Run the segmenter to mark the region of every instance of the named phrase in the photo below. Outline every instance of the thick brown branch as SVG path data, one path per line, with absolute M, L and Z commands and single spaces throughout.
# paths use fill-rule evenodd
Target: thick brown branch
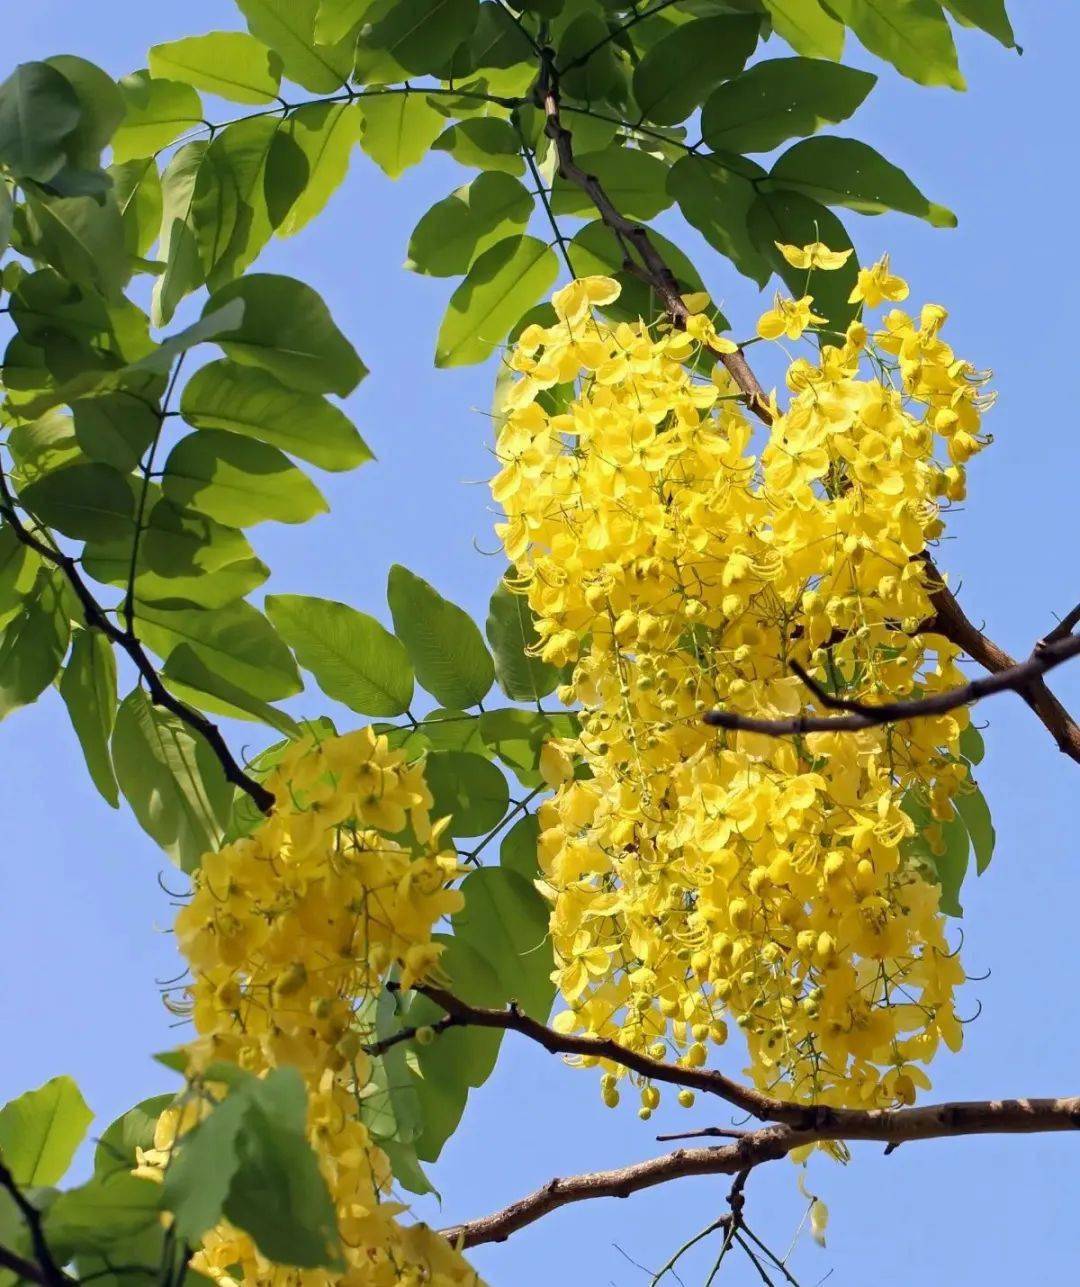
M 531 1194 L 490 1215 L 444 1230 L 444 1236 L 467 1247 L 507 1239 L 512 1233 L 567 1204 L 600 1197 L 624 1197 L 683 1176 L 736 1174 L 768 1161 L 777 1160 L 798 1147 L 823 1140 L 861 1140 L 898 1144 L 924 1140 L 980 1134 L 1020 1134 L 1080 1130 L 1080 1096 L 1061 1099 L 1008 1100 L 945 1104 L 891 1111 L 826 1110 L 821 1127 L 801 1129 L 774 1124 L 748 1133 L 735 1143 L 718 1147 L 683 1149 L 631 1166 L 553 1180 Z
M 872 705 L 835 696 L 827 692 L 797 663 L 791 663 L 791 668 L 809 688 L 817 701 L 826 708 L 846 712 L 837 716 L 799 716 L 782 719 L 755 718 L 724 710 L 713 710 L 704 716 L 705 723 L 719 728 L 777 736 L 813 733 L 857 731 L 896 722 L 945 713 L 1003 691 L 1022 693 L 1049 671 L 1080 653 L 1080 636 L 1070 636 L 1049 644 L 1041 641 L 1027 660 L 1002 669 L 988 677 L 923 698 Z
M 233 756 L 217 726 L 196 710 L 172 694 L 162 682 L 153 663 L 136 637 L 113 622 L 97 601 L 83 580 L 74 559 L 55 549 L 28 529 L 22 521 L 4 477 L 0 469 L 0 511 L 18 540 L 61 571 L 81 604 L 87 627 L 100 631 L 129 657 L 145 682 L 152 701 L 170 712 L 205 739 L 222 766 L 226 779 L 247 794 L 262 812 L 269 813 L 274 805 L 274 796 L 244 771 Z
M 1016 666 L 1016 660 L 977 629 L 967 617 L 955 597 L 945 584 L 944 578 L 928 554 L 922 556 L 927 568 L 932 589 L 931 598 L 936 614 L 932 629 L 948 639 L 994 675 Z M 1053 737 L 1059 749 L 1080 764 L 1080 727 L 1039 677 L 1017 689 L 1018 693 L 1035 713 Z

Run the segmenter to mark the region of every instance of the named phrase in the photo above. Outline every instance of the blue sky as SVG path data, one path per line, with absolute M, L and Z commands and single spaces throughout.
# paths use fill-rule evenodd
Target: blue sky
M 1075 567 L 1076 453 L 1068 376 L 1076 361 L 1066 302 L 1075 286 L 1075 128 L 1064 88 L 1074 80 L 1080 13 L 1071 7 L 1013 3 L 1024 58 L 963 32 L 960 43 L 969 93 L 918 89 L 888 71 L 851 129 L 907 169 L 928 195 L 959 212 L 960 229 L 948 232 L 894 216 L 849 221 L 864 260 L 890 248 L 914 295 L 952 308 L 951 338 L 960 352 L 995 370 L 1000 402 L 989 423 L 997 441 L 971 468 L 970 499 L 940 557 L 969 612 L 1002 644 L 1021 655 L 1080 595 Z M 257 529 L 255 543 L 275 570 L 269 590 L 326 595 L 382 616 L 388 566 L 401 561 L 482 618 L 498 569 L 488 498 L 491 367 L 435 372 L 430 359 L 449 284 L 402 271 L 407 234 L 421 213 L 461 181 L 451 162 L 438 156 L 393 184 L 357 153 L 350 177 L 325 214 L 298 238 L 273 245 L 261 264 L 306 279 L 320 291 L 372 370 L 349 407 L 379 459 L 356 474 L 325 479 L 333 513 L 302 528 Z M 92 789 L 60 701 L 52 695 L 6 723 L 0 796 L 5 839 L 0 924 L 5 976 L 0 991 L 0 1101 L 63 1071 L 75 1075 L 102 1125 L 141 1097 L 170 1088 L 149 1053 L 179 1042 L 153 980 L 177 973 L 166 885 L 183 886 L 126 812 L 112 813 Z M 966 1012 L 984 1006 L 960 1056 L 943 1056 L 934 1070 L 937 1097 L 1074 1094 L 1080 1049 L 1075 1022 L 1075 927 L 1080 878 L 1073 820 L 1078 774 L 1020 702 L 1005 696 L 983 707 L 989 751 L 981 777 L 998 826 L 998 853 L 988 873 L 965 890 L 965 961 L 971 974 L 993 973 L 966 989 Z M 1052 1136 L 907 1145 L 886 1159 L 878 1146 L 859 1146 L 848 1169 L 816 1159 L 807 1180 L 833 1213 L 826 1251 L 802 1239 L 791 1263 L 803 1283 L 867 1284 L 1074 1283 L 1076 1140 Z M 660 1152 L 655 1133 L 728 1121 L 723 1112 L 664 1110 L 643 1126 L 631 1109 L 603 1110 L 595 1079 L 513 1039 L 435 1171 L 447 1222 L 488 1212 L 556 1175 L 632 1162 Z M 478 1268 L 499 1287 L 644 1283 L 674 1248 L 723 1209 L 724 1180 L 687 1180 L 628 1200 L 580 1204 L 473 1256 Z M 4 63 L 77 52 L 118 75 L 142 65 L 149 44 L 240 23 L 230 0 L 148 4 L 127 0 L 40 0 L 5 6 Z M 772 1164 L 750 1180 L 750 1224 L 776 1247 L 787 1248 L 804 1208 L 792 1165 Z M 759 309 L 755 290 L 687 233 L 707 282 L 740 333 L 749 333 Z M 1080 668 L 1055 676 L 1054 689 L 1080 708 Z M 720 1282 L 757 1282 L 750 1265 L 734 1263 Z M 705 1256 L 685 1260 L 684 1282 L 704 1281 Z M 312 715 L 324 708 L 315 692 L 299 704 Z

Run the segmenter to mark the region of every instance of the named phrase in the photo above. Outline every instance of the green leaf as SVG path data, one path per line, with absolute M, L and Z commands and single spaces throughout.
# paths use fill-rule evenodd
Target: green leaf
M 971 764 L 980 764 L 985 756 L 985 744 L 981 732 L 974 725 L 969 724 L 960 735 L 959 744 L 960 753 Z
M 188 1241 L 196 1244 L 205 1232 L 220 1220 L 223 1208 L 240 1164 L 236 1143 L 248 1108 L 248 1099 L 243 1093 L 232 1093 L 216 1106 L 207 1118 L 185 1136 L 166 1172 L 162 1192 L 163 1205 L 174 1214 L 178 1235 Z
M 333 45 L 344 39 L 356 25 L 371 5 L 372 0 L 319 0 L 315 26 L 315 39 L 319 45 Z
M 819 0 L 762 0 L 771 19 L 775 33 L 790 44 L 796 52 L 807 57 L 825 58 L 838 62 L 843 53 L 845 38 L 845 26 L 827 12 Z
M 94 1157 L 94 1174 L 107 1175 L 118 1171 L 134 1169 L 137 1159 L 135 1150 L 152 1148 L 155 1130 L 159 1117 L 177 1098 L 172 1094 L 163 1094 L 143 1100 L 113 1121 L 97 1140 Z
M 223 183 L 214 164 L 207 163 L 208 143 L 199 139 L 179 149 L 171 159 L 162 176 L 162 215 L 158 257 L 166 266 L 154 284 L 151 317 L 155 326 L 167 325 L 180 301 L 206 281 L 207 264 L 204 249 L 212 266 L 221 252 L 216 243 L 218 230 L 227 226 L 214 219 L 215 212 L 236 218 L 235 190 Z M 200 233 L 200 222 L 205 230 L 208 222 L 210 242 Z M 232 206 L 224 206 L 226 192 L 231 198 Z
M 200 125 L 204 116 L 198 93 L 189 85 L 174 81 L 151 78 L 149 72 L 139 71 L 120 79 L 119 85 L 126 107 L 125 117 L 112 139 L 113 163 L 121 163 L 134 159 L 150 157 L 185 133 Z
M 349 470 L 372 458 L 369 449 L 345 414 L 323 397 L 286 387 L 264 370 L 223 360 L 204 365 L 185 385 L 180 401 L 181 416 L 195 428 L 225 430 L 272 445 L 328 471 Z
M 239 120 L 225 127 L 216 134 L 207 151 L 221 187 L 234 189 L 236 197 L 236 218 L 226 244 L 216 246 L 216 258 L 207 278 L 211 291 L 234 279 L 252 264 L 301 194 L 306 170 L 295 146 L 284 131 L 277 115 L 261 115 Z
M 758 16 L 734 15 L 700 18 L 683 24 L 651 46 L 634 70 L 633 81 L 634 96 L 643 118 L 662 125 L 677 125 L 702 103 L 717 83 L 740 72 L 757 45 L 760 23 Z
M 443 705 L 463 709 L 480 703 L 494 683 L 494 666 L 480 631 L 465 611 L 440 595 L 429 583 L 402 566 L 395 564 L 390 568 L 387 595 L 397 636 L 405 646 L 414 669 L 416 680 Z
M 0 257 L 5 252 L 10 242 L 14 218 L 14 204 L 11 192 L 6 182 L 0 182 Z
M 1008 48 L 1017 48 L 1014 31 L 1006 11 L 1005 0 L 943 0 L 944 7 L 963 25 L 974 26 L 988 33 Z
M 270 520 L 299 524 L 330 508 L 312 481 L 276 448 L 249 438 L 217 430 L 199 430 L 180 440 L 169 455 L 161 482 L 163 493 L 177 505 L 190 507 L 230 526 L 243 527 Z
M 520 152 L 521 144 L 517 132 L 508 121 L 494 117 L 474 117 L 452 125 L 432 143 L 432 150 L 447 152 L 460 164 L 479 168 L 486 171 L 498 171 L 517 176 L 524 174 L 525 164 Z
M 421 1196 L 430 1193 L 440 1196 L 420 1165 L 414 1144 L 395 1139 L 381 1139 L 378 1144 L 389 1160 L 393 1177 L 407 1191 Z
M 264 723 L 292 739 L 302 736 L 302 728 L 291 716 L 253 695 L 246 689 L 225 678 L 205 663 L 193 646 L 184 643 L 178 645 L 171 651 L 162 671 L 163 677 L 174 692 L 184 700 L 200 709 L 240 719 L 251 719 Z
M 35 701 L 53 681 L 59 672 L 69 642 L 70 626 L 59 585 L 49 574 L 41 573 L 31 597 L 0 634 L 0 718 L 4 718 L 14 710 Z
M 152 46 L 147 55 L 151 76 L 185 83 L 198 89 L 232 101 L 248 104 L 262 104 L 274 101 L 280 88 L 281 60 L 261 42 L 247 33 L 230 31 L 210 33 Z
M 346 45 L 317 45 L 315 39 L 315 20 L 319 0 L 236 0 L 252 34 L 280 57 L 286 77 L 306 89 L 321 94 L 332 93 L 345 85 L 352 69 L 352 52 Z
M 0 529 L 0 623 L 6 622 L 19 608 L 34 587 L 41 564 L 41 556 L 21 541 L 9 525 L 5 524 Z
M 282 130 L 282 144 L 286 139 L 294 150 L 293 155 L 303 167 L 302 190 L 277 229 L 280 236 L 292 236 L 320 212 L 346 177 L 353 148 L 360 139 L 364 126 L 359 104 L 355 103 L 315 103 L 302 106 L 290 114 Z
M 133 159 L 110 167 L 108 173 L 112 179 L 115 198 L 122 219 L 126 249 L 130 255 L 141 257 L 147 255 L 158 237 L 162 219 L 163 202 L 160 177 L 154 157 Z
M 519 1003 L 528 1015 L 540 1022 L 546 1021 L 554 998 L 555 989 L 550 977 L 553 965 L 548 929 L 549 913 L 547 904 L 531 884 L 515 872 L 505 868 L 487 867 L 470 873 L 460 887 L 465 900 L 464 908 L 453 915 L 454 933 L 482 953 L 492 966 L 508 996 Z
M 60 684 L 60 692 L 80 743 L 90 776 L 101 795 L 115 809 L 119 804 L 119 796 L 109 748 L 117 707 L 116 662 L 111 644 L 98 630 L 78 629 L 74 635 L 71 656 Z
M 445 126 L 445 119 L 418 90 L 403 93 L 393 92 L 364 99 L 360 106 L 364 127 L 360 140 L 361 148 L 392 178 L 396 179 L 403 171 L 421 160 Z
M 156 501 L 145 518 L 143 535 L 139 544 L 135 586 L 136 598 L 143 603 L 193 603 L 208 608 L 222 607 L 248 594 L 268 577 L 268 567 L 255 557 L 250 545 L 240 531 L 222 526 L 204 515 L 178 509 L 163 498 Z M 132 560 L 131 537 L 121 541 L 88 544 L 83 554 L 83 569 L 92 577 L 105 584 L 127 587 Z
M 60 55 L 47 58 L 46 63 L 62 75 L 72 88 L 79 103 L 80 119 L 75 129 L 65 138 L 63 146 L 70 166 L 79 171 L 93 172 L 99 170 L 102 151 L 108 144 L 125 114 L 124 99 L 115 81 L 102 69 L 89 61 L 72 55 Z M 51 181 L 54 187 L 71 177 L 71 171 L 54 175 Z
M 23 1188 L 56 1185 L 66 1173 L 93 1117 L 76 1084 L 70 1077 L 63 1075 L 51 1079 L 39 1088 L 26 1092 L 0 1108 L 0 1153 L 16 1184 Z
M 720 86 L 708 99 L 701 116 L 701 133 L 711 148 L 739 153 L 771 151 L 788 139 L 814 134 L 823 124 L 841 122 L 854 114 L 876 83 L 876 76 L 856 69 L 814 59 L 788 58 L 759 62 L 738 77 Z
M 85 1184 L 59 1195 L 48 1211 L 44 1230 L 47 1241 L 83 1252 L 109 1253 L 117 1240 L 132 1237 L 159 1224 L 162 1187 L 156 1182 L 124 1172 L 97 1175 Z
M 218 338 L 225 353 L 239 363 L 263 368 L 285 383 L 307 393 L 335 393 L 346 397 L 368 372 L 352 345 L 336 326 L 323 300 L 312 288 L 295 279 L 274 274 L 250 274 L 214 292 L 204 308 L 204 318 L 236 298 L 245 304 L 243 322 Z
M 976 872 L 981 876 L 989 865 L 992 859 L 996 842 L 996 833 L 987 801 L 978 786 L 974 785 L 973 789 L 961 791 L 954 799 L 954 803 L 966 829 L 976 858 Z
M 620 87 L 620 69 L 608 24 L 600 14 L 591 9 L 580 13 L 567 25 L 558 44 L 556 63 L 561 72 L 560 85 L 565 93 L 583 102 L 602 103 Z
M 759 251 L 798 298 L 807 292 L 807 272 L 791 268 L 778 249 L 776 243 L 801 246 L 819 240 L 838 252 L 852 247 L 851 239 L 837 216 L 826 207 L 796 192 L 781 191 L 760 194 L 750 209 L 748 223 L 751 238 Z M 858 267 L 857 257 L 853 254 L 839 270 L 813 272 L 810 277 L 810 290 L 815 299 L 814 309 L 826 318 L 828 326 L 842 333 L 854 316 L 856 308 L 847 301 L 857 279 Z
M 265 607 L 272 623 L 295 652 L 300 665 L 312 673 L 323 693 L 363 715 L 392 716 L 406 712 L 413 697 L 413 673 L 404 645 L 373 618 L 335 601 L 296 595 L 268 596 Z
M 141 826 L 182 869 L 189 872 L 197 868 L 203 854 L 220 846 L 234 793 L 209 745 L 177 718 L 154 707 L 144 692 L 136 687 L 120 705 L 112 741 L 113 762 L 119 786 Z
M 951 30 L 938 0 L 829 0 L 829 8 L 852 29 L 866 49 L 889 62 L 902 74 L 923 85 L 944 85 L 961 91 L 967 87 L 958 66 L 957 53 Z
M 21 490 L 20 499 L 31 512 L 46 524 L 75 539 L 89 541 L 114 539 L 130 534 L 134 522 L 135 496 L 129 479 L 109 466 L 97 463 L 74 463 L 45 475 Z
M 273 1069 L 264 1079 L 253 1079 L 232 1095 L 242 1094 L 248 1106 L 235 1142 L 238 1164 L 222 1211 L 228 1220 L 251 1235 L 262 1254 L 275 1263 L 306 1268 L 340 1268 L 335 1210 L 317 1159 L 306 1137 L 307 1095 L 300 1073 L 292 1067 Z
M 479 733 L 479 715 L 471 715 L 452 708 L 436 708 L 424 716 L 416 732 L 422 735 L 431 748 L 441 750 L 465 750 L 482 754 L 487 752 Z
M 538 857 L 539 831 L 539 819 L 535 813 L 526 813 L 505 833 L 500 846 L 500 866 L 514 872 L 531 883 L 540 876 Z
M 71 418 L 60 411 L 52 410 L 33 421 L 20 424 L 10 432 L 8 443 L 16 468 L 12 476 L 20 489 L 37 480 L 78 460 L 80 454 L 75 437 Z
M 120 212 L 112 199 L 101 201 L 91 196 L 51 197 L 29 193 L 26 202 L 27 225 L 36 243 L 36 251 L 61 274 L 73 282 L 90 285 L 108 299 L 116 299 L 131 273 Z
M 409 78 L 400 74 L 417 75 L 433 73 L 441 69 L 460 43 L 468 38 L 476 24 L 479 9 L 478 0 L 377 0 L 364 15 L 369 25 L 362 32 L 358 47 L 357 66 L 363 80 L 387 82 Z
M 425 773 L 427 784 L 434 798 L 432 818 L 450 816 L 450 834 L 457 836 L 479 836 L 496 828 L 506 813 L 509 802 L 509 788 L 505 777 L 499 769 L 483 756 L 463 751 L 433 751 L 427 756 Z
M 891 210 L 922 218 L 935 227 L 956 227 L 956 216 L 946 208 L 928 200 L 902 171 L 869 146 L 857 140 L 834 137 L 820 137 L 799 142 L 777 160 L 769 176 L 769 186 L 774 189 L 793 190 L 828 204 L 845 206 L 866 214 L 877 214 Z
M 543 780 L 538 771 L 540 754 L 544 743 L 562 732 L 551 717 L 539 712 L 512 708 L 484 711 L 480 719 L 480 733 L 486 747 L 514 772 L 522 782 L 530 786 L 542 785 Z M 559 716 L 564 721 L 569 717 Z
M 497 171 L 480 174 L 472 183 L 459 189 L 430 208 L 420 220 L 410 237 L 406 267 L 413 271 L 435 276 L 451 276 L 465 273 L 478 255 L 507 236 L 524 231 L 533 211 L 533 198 L 517 179 Z
M 412 1084 L 423 1128 L 415 1142 L 416 1153 L 426 1161 L 435 1161 L 447 1139 L 456 1130 L 466 1105 L 469 1089 L 481 1086 L 494 1071 L 502 1036 L 500 1031 L 458 1027 L 442 1033 L 429 1044 L 412 1047 L 419 1075 Z M 458 936 L 435 935 L 444 948 L 439 967 L 454 995 L 477 1007 L 504 1008 L 510 997 L 485 953 Z M 435 1024 L 444 1015 L 440 1008 L 424 996 L 414 995 L 401 1022 L 411 1027 Z
M 140 639 L 167 662 L 179 646 L 188 645 L 209 670 L 263 701 L 275 701 L 294 695 L 302 690 L 302 682 L 289 650 L 265 616 L 249 603 L 238 601 L 226 607 L 212 610 L 169 608 L 138 604 L 138 623 Z
M 748 226 L 749 212 L 756 198 L 756 190 L 752 181 L 707 154 L 685 156 L 672 166 L 667 178 L 668 191 L 677 201 L 686 220 L 701 232 L 710 245 L 730 259 L 739 271 L 764 287 L 773 269 L 752 241 Z
M 524 312 L 546 294 L 558 274 L 558 262 L 551 248 L 536 238 L 511 236 L 495 244 L 477 259 L 451 298 L 440 328 L 436 349 L 435 366 L 445 367 L 482 362 L 493 352 Z
M 151 444 L 161 424 L 157 408 L 144 397 L 121 389 L 112 394 L 72 401 L 75 438 L 86 456 L 126 474 L 135 469 Z
M 30 178 L 45 183 L 63 167 L 67 159 L 65 142 L 79 126 L 82 114 L 78 97 L 70 82 L 56 69 L 43 62 L 29 62 L 19 65 L 0 87 L 0 161 L 15 178 Z
M 491 599 L 486 626 L 486 634 L 493 653 L 496 679 L 508 698 L 517 701 L 537 701 L 554 691 L 560 681 L 557 669 L 530 652 L 540 642 L 526 596 L 512 592 L 504 580 L 500 581 Z
M 615 207 L 628 217 L 640 220 L 650 220 L 670 206 L 673 201 L 667 190 L 668 164 L 650 153 L 617 144 L 600 152 L 584 153 L 575 159 L 583 170 L 599 179 Z M 557 176 L 551 193 L 551 207 L 555 214 L 590 216 L 596 211 L 591 199 L 581 188 L 567 180 Z
M 928 866 L 941 889 L 940 910 L 946 915 L 962 918 L 963 910 L 959 900 L 959 895 L 968 867 L 970 848 L 968 831 L 961 817 L 955 816 L 947 823 L 935 824 L 927 806 L 910 791 L 902 802 L 902 807 L 915 823 L 917 830 L 914 836 L 903 842 L 902 851 L 905 857 L 917 859 Z M 942 853 L 935 853 L 930 846 L 926 831 L 933 825 L 939 825 L 942 838 Z

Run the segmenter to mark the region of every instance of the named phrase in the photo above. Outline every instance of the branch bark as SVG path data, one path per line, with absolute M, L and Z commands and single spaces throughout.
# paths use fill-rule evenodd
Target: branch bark
M 799 716 L 782 719 L 756 718 L 725 710 L 708 711 L 703 718 L 706 724 L 728 730 L 753 732 L 771 736 L 780 736 L 813 733 L 856 731 L 930 715 L 942 714 L 1004 691 L 1022 692 L 1041 680 L 1042 675 L 1080 653 L 1080 636 L 1069 636 L 1050 643 L 1041 640 L 1026 661 L 1006 667 L 988 677 L 920 699 L 872 704 L 837 697 L 824 690 L 798 663 L 792 662 L 791 667 L 822 706 L 847 713 L 839 716 Z
M 168 710 L 205 739 L 221 765 L 227 780 L 246 793 L 263 813 L 269 814 L 274 804 L 273 794 L 245 772 L 233 756 L 217 726 L 199 712 L 175 696 L 165 687 L 154 665 L 134 633 L 116 626 L 97 601 L 84 581 L 74 560 L 45 542 L 28 529 L 20 517 L 6 479 L 0 468 L 0 512 L 18 540 L 61 571 L 67 580 L 82 607 L 87 627 L 100 631 L 129 657 L 144 681 L 154 704 Z
M 844 1122 L 805 1130 L 774 1124 L 748 1133 L 735 1143 L 717 1147 L 683 1149 L 627 1167 L 553 1179 L 538 1190 L 492 1214 L 442 1230 L 444 1237 L 468 1247 L 499 1241 L 564 1205 L 600 1197 L 622 1197 L 686 1176 L 738 1174 L 763 1163 L 782 1158 L 792 1150 L 811 1143 L 828 1140 L 864 1140 L 896 1145 L 915 1141 L 983 1134 L 1020 1134 L 1079 1130 L 1080 1126 L 1080 1096 L 1060 1099 L 1024 1099 L 945 1104 L 891 1111 L 832 1110 Z

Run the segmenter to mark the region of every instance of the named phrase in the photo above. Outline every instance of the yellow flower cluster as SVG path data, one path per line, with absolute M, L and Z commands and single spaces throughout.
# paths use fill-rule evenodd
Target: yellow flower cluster
M 581 740 L 551 747 L 545 765 L 557 793 L 541 810 L 540 861 L 551 900 L 557 983 L 568 1006 L 556 1023 L 699 1067 L 733 1020 L 744 1032 L 756 1085 L 797 1101 L 864 1107 L 911 1102 L 940 1041 L 956 1050 L 962 1038 L 952 999 L 964 972 L 947 945 L 935 876 L 909 850 L 913 802 L 946 822 L 968 773 L 957 752 L 964 712 L 866 731 L 782 739 L 709 729 L 702 718 L 711 707 L 775 718 L 815 710 L 813 696 L 789 670 L 794 659 L 831 690 L 872 703 L 962 683 L 954 646 L 922 626 L 932 615 L 922 551 L 942 532 L 942 508 L 964 496 L 964 462 L 981 447 L 982 379 L 941 339 L 945 310 L 928 306 L 918 319 L 893 310 L 873 332 L 856 320 L 842 340 L 789 363 L 789 399 L 758 445 L 731 381 L 719 365 L 710 380 L 697 374 L 703 325 L 608 324 L 594 311 L 617 298 L 615 281 L 589 277 L 555 293 L 555 325 L 527 327 L 508 360 L 516 373 L 499 433 L 493 494 L 507 516 L 498 531 L 538 623 L 540 655 L 573 674 L 561 695 L 582 707 Z M 815 321 L 809 298 L 779 301 L 761 332 L 792 336 Z M 898 297 L 902 285 L 884 262 L 859 276 L 862 298 Z M 604 1100 L 616 1104 L 621 1070 L 608 1068 L 601 1083 Z M 816 245 L 801 253 L 826 270 L 844 261 Z M 658 1103 L 658 1088 L 639 1085 L 643 1117 Z M 571 757 L 581 757 L 590 774 L 571 775 Z
M 425 1225 L 398 1223 L 404 1206 L 390 1199 L 391 1167 L 357 1110 L 371 1087 L 371 1063 L 363 1047 L 374 1039 L 373 1006 L 391 966 L 399 967 L 403 987 L 430 973 L 441 950 L 430 938 L 436 921 L 461 907 L 461 895 L 447 886 L 458 873 L 456 852 L 440 849 L 441 824 L 432 825 L 423 770 L 367 728 L 343 736 L 292 743 L 266 784 L 277 800 L 273 813 L 252 834 L 206 856 L 194 879 L 194 896 L 177 917 L 176 936 L 193 974 L 187 997 L 198 1037 L 188 1048 L 191 1072 L 223 1059 L 256 1074 L 286 1064 L 301 1070 L 309 1091 L 309 1135 L 335 1203 L 346 1269 L 343 1274 L 304 1271 L 304 1287 L 337 1282 L 349 1287 L 388 1287 L 392 1284 L 479 1284 L 479 1279 L 456 1250 Z M 224 1224 L 208 1234 L 192 1265 L 220 1283 L 277 1284 L 296 1281 L 296 1271 L 267 1263 L 247 1235 Z M 162 1166 L 178 1133 L 194 1124 L 170 1109 L 160 1121 L 156 1152 L 143 1159 L 146 1166 Z

